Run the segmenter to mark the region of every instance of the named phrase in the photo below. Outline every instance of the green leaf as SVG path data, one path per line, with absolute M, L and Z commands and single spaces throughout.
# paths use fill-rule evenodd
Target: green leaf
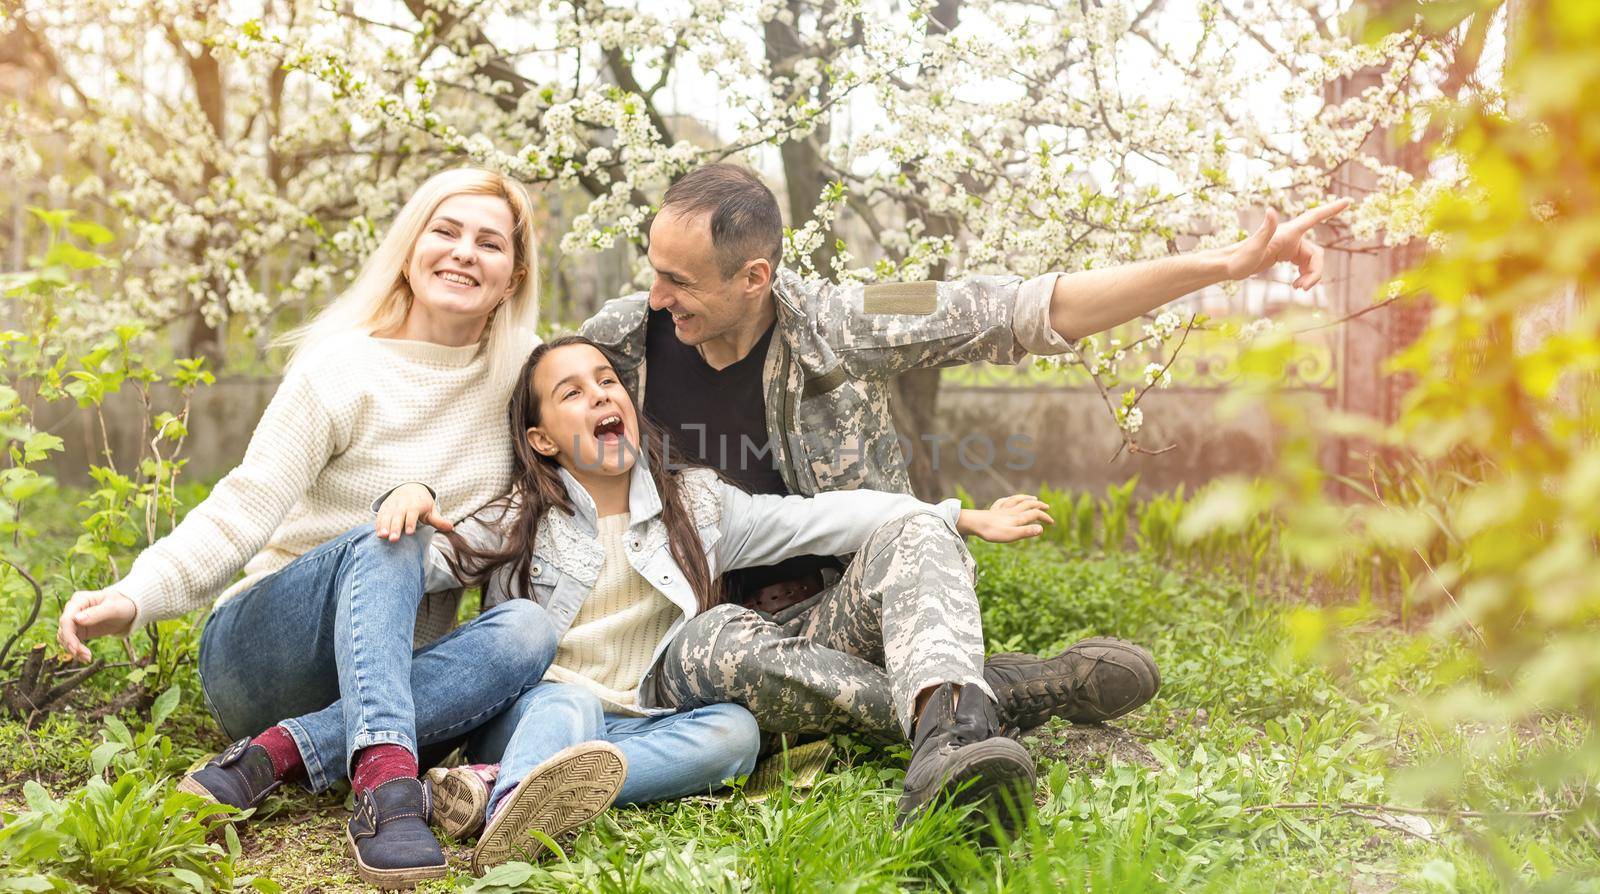
M 108 266 L 108 261 L 100 255 L 80 249 L 68 242 L 58 242 L 51 246 L 44 258 L 44 266 L 61 266 L 76 270 L 87 270 Z
M 0 488 L 0 494 L 13 503 L 20 503 L 42 492 L 50 490 L 54 484 L 54 479 L 35 473 L 7 481 Z M 31 470 L 20 469 L 16 471 L 31 472 Z
M 533 872 L 533 866 L 525 862 L 508 862 L 495 867 L 484 874 L 478 881 L 478 885 L 485 887 L 502 887 L 513 888 L 524 884 L 531 876 Z
M 29 780 L 24 783 L 23 791 L 25 800 L 30 810 L 42 814 L 50 814 L 56 812 L 57 804 L 44 787 L 34 780 Z
M 110 741 L 115 741 L 130 745 L 133 740 L 132 734 L 124 723 L 117 716 L 107 716 L 104 723 L 107 728 L 106 738 Z
M 95 245 L 104 245 L 114 241 L 115 236 L 109 229 L 97 223 L 90 221 L 73 221 L 68 224 L 68 230 L 74 234 L 88 240 Z
M 159 727 L 172 713 L 178 706 L 181 695 L 181 687 L 175 684 L 159 695 L 152 705 L 150 728 L 154 729 Z
M 40 431 L 35 431 L 25 440 L 23 450 L 24 462 L 29 463 L 37 462 L 45 458 L 48 452 L 60 452 L 65 444 L 61 438 L 48 432 Z
M 198 874 L 190 870 L 178 867 L 173 867 L 168 870 L 173 876 L 188 885 L 190 890 L 204 893 L 210 890 L 209 884 Z
M 0 891 L 15 892 L 43 892 L 54 891 L 56 888 L 55 884 L 49 877 L 37 874 L 24 876 L 14 877 L 0 881 Z
M 52 230 L 59 230 L 70 222 L 75 212 L 69 209 L 55 210 L 49 210 L 35 206 L 28 206 L 26 210 Z
M 101 774 L 116 756 L 126 750 L 127 746 L 122 743 L 113 741 L 106 741 L 97 746 L 91 753 L 91 769 L 94 774 Z

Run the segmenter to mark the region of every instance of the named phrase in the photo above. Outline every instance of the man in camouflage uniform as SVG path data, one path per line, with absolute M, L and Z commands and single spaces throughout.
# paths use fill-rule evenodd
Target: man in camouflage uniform
M 1213 282 L 1250 275 L 1286 259 L 1300 266 L 1302 288 L 1320 278 L 1321 253 L 1303 234 L 1343 206 L 1311 211 L 1279 228 L 1271 214 L 1261 230 L 1235 247 L 1105 270 L 1033 278 L 981 276 L 955 281 L 842 286 L 803 278 L 778 267 L 783 227 L 772 193 L 749 171 L 721 163 L 694 170 L 671 186 L 650 229 L 650 260 L 657 274 L 651 291 L 612 300 L 582 326 L 582 333 L 609 349 L 647 413 L 665 425 L 688 457 L 732 472 L 724 413 L 734 414 L 744 430 L 765 432 L 765 443 L 733 443 L 737 461 L 770 461 L 786 493 L 803 495 L 861 487 L 910 493 L 905 444 L 892 425 L 888 384 L 906 370 L 984 361 L 1003 363 L 1070 350 L 1071 340 L 1110 327 Z M 914 741 L 901 815 L 909 815 L 940 793 L 969 784 L 972 798 L 1023 789 L 1033 776 L 1025 751 L 997 734 L 1003 726 L 1027 728 L 1054 716 L 1090 722 L 1120 715 L 1153 697 L 1160 681 L 1147 652 L 1120 640 L 1090 639 L 1049 660 L 1010 654 L 985 661 L 971 559 L 959 537 L 929 518 L 913 517 L 888 522 L 826 587 L 776 585 L 744 594 L 695 618 L 663 657 L 658 698 L 667 707 L 731 701 L 745 705 L 769 732 L 816 733 L 851 727 L 881 738 Z M 753 364 L 761 347 L 759 402 L 713 408 L 682 376 L 686 365 L 719 372 Z M 664 343 L 666 314 L 679 347 L 646 339 L 652 327 Z M 916 672 L 938 655 L 936 678 Z M 722 425 L 723 438 L 713 446 L 703 436 Z M 1027 523 L 1050 521 L 1039 503 Z

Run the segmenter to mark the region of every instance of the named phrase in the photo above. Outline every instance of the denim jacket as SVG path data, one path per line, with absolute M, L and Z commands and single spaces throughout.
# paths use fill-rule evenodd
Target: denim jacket
M 772 564 L 798 555 L 837 555 L 854 553 L 880 524 L 916 512 L 932 512 L 955 531 L 961 504 L 952 498 L 933 506 L 907 495 L 865 490 L 826 493 L 811 497 L 749 494 L 706 468 L 693 468 L 682 472 L 680 494 L 698 531 L 712 577 L 734 569 Z M 576 511 L 572 516 L 553 508 L 537 529 L 525 592 L 548 611 L 559 637 L 564 635 L 597 582 L 603 560 L 592 497 L 569 472 L 559 472 Z M 653 653 L 649 669 L 635 693 L 635 704 L 648 705 L 643 695 L 652 691 L 656 665 L 670 640 L 698 610 L 696 595 L 670 552 L 660 497 L 641 454 L 631 473 L 628 526 L 624 547 L 632 568 L 682 612 Z M 456 524 L 455 530 L 476 548 L 493 548 L 503 544 L 502 526 L 516 510 L 497 503 Z M 426 589 L 433 591 L 462 586 L 448 564 L 454 550 L 447 538 L 435 536 Z M 509 565 L 499 568 L 484 587 L 483 605 L 486 610 L 513 597 Z M 668 713 L 668 709 L 640 708 L 650 713 Z

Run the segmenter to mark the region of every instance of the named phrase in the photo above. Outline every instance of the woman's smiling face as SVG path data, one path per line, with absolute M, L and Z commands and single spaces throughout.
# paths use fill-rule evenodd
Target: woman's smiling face
M 406 271 L 413 298 L 410 314 L 423 314 L 449 325 L 473 319 L 485 319 L 513 290 L 514 251 L 512 210 L 505 200 L 494 195 L 457 194 L 440 203 L 413 246 Z
M 538 363 L 532 375 L 533 396 L 539 407 L 539 424 L 525 432 L 533 449 L 545 456 L 554 456 L 568 471 L 581 471 L 593 474 L 620 475 L 631 471 L 639 451 L 638 422 L 633 402 L 605 355 L 588 344 L 572 344 L 550 350 Z

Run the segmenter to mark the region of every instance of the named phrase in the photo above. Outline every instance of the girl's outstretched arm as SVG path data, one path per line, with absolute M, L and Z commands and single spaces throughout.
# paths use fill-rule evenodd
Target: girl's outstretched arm
M 809 498 L 797 496 L 752 495 L 718 478 L 714 484 L 722 499 L 721 535 L 715 550 L 723 570 L 771 564 L 797 555 L 842 555 L 856 551 L 880 524 L 914 513 L 929 513 L 941 519 L 954 533 L 975 535 L 998 543 L 1036 536 L 1050 519 L 1042 502 L 1022 494 L 997 501 L 989 510 L 963 510 L 954 498 L 932 505 L 907 495 L 868 490 L 828 492 Z

